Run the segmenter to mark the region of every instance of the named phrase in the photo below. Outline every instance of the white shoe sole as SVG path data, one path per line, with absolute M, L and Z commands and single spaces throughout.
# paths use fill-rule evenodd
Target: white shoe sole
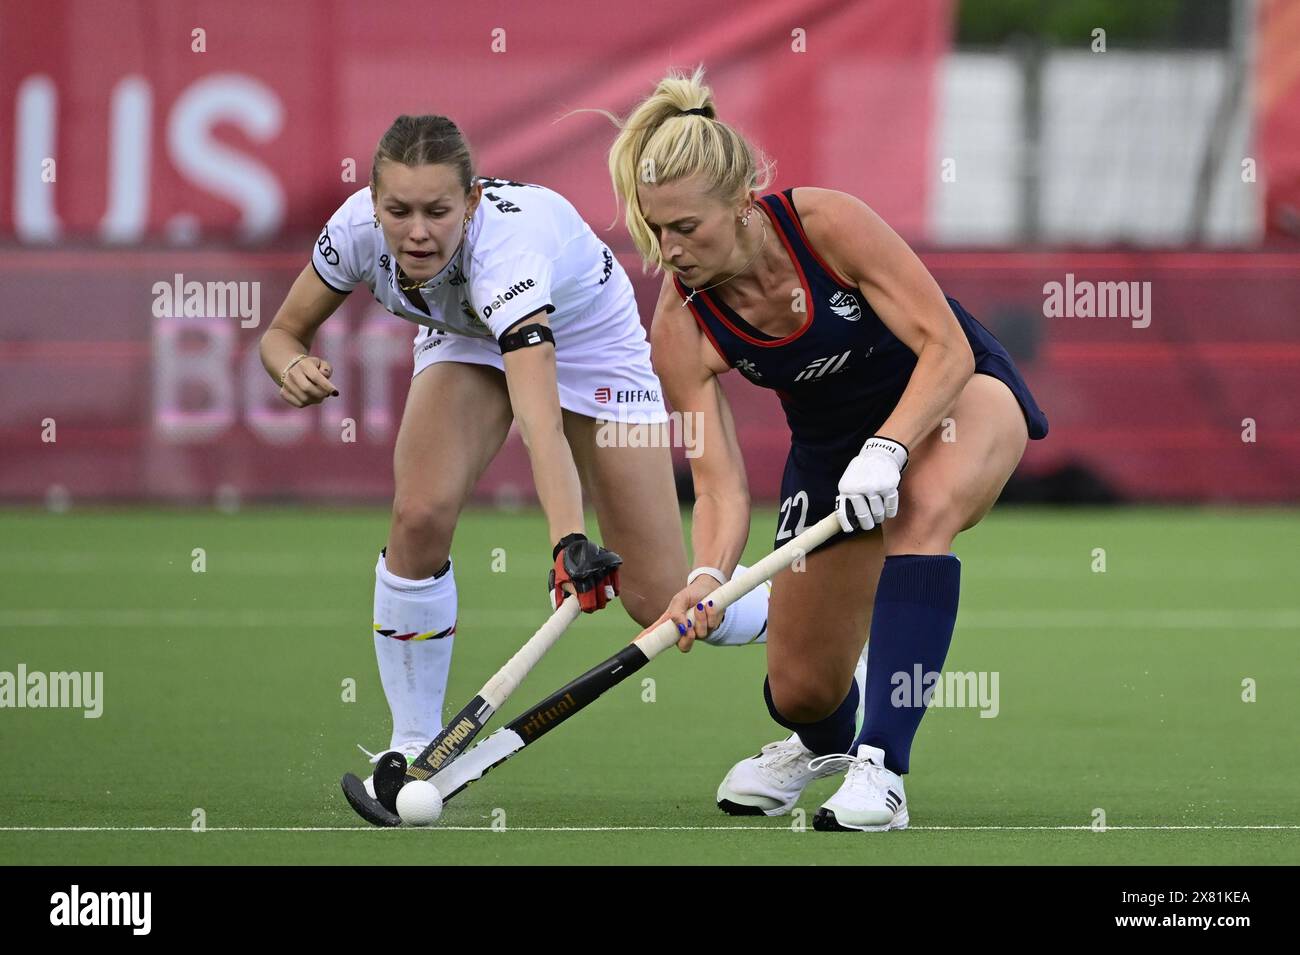
M 833 809 L 822 806 L 814 816 L 813 826 L 816 831 L 846 831 L 879 832 L 894 830 L 902 830 L 908 828 L 909 822 L 909 815 L 905 807 L 887 823 L 879 825 L 867 826 L 848 825 L 840 822 Z
M 745 800 L 764 798 L 753 794 L 739 794 L 726 789 L 725 785 L 718 790 L 716 798 L 718 808 L 732 816 L 750 816 L 761 815 L 772 817 L 788 814 L 798 801 L 798 795 L 787 802 L 771 808 L 753 804 Z

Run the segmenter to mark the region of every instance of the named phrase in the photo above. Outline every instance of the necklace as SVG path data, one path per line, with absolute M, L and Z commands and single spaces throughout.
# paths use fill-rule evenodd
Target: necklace
M 748 269 L 756 259 L 765 245 L 766 235 L 765 218 L 759 217 L 760 225 L 762 229 L 762 236 L 759 246 L 744 267 L 721 281 L 702 289 L 693 289 L 682 303 L 682 307 L 689 305 L 695 296 L 702 292 L 710 290 L 728 282 Z
M 468 225 L 471 220 L 468 215 L 463 222 L 462 237 L 455 251 L 450 258 L 446 266 L 436 275 L 428 279 L 410 284 L 403 284 L 400 277 L 396 278 L 399 289 L 404 292 L 421 290 L 429 283 L 436 279 L 452 266 L 458 257 L 464 242 Z M 398 265 L 398 273 L 405 275 Z
M 409 284 L 405 284 L 398 278 L 398 286 L 400 290 L 405 292 L 410 291 L 415 291 L 424 289 L 428 282 L 433 281 L 437 276 L 431 278 Z

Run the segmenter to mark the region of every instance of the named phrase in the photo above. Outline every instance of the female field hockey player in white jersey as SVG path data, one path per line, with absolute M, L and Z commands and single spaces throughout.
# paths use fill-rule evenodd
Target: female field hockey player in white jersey
M 946 297 L 909 247 L 859 199 L 826 189 L 800 188 L 759 196 L 766 184 L 749 144 L 717 116 L 700 70 L 693 77 L 671 75 L 632 113 L 612 147 L 609 165 L 632 237 L 647 262 L 668 268 L 650 335 L 654 361 L 675 409 L 703 413 L 703 453 L 691 460 L 698 500 L 693 533 L 696 559 L 727 575 L 745 546 L 750 521 L 742 462 L 718 377 L 734 367 L 755 385 L 777 390 L 791 430 L 791 447 L 783 476 L 777 544 L 835 512 L 844 532 L 807 556 L 804 572 L 786 571 L 773 580 L 764 700 L 774 721 L 795 733 L 732 767 L 717 792 L 719 808 L 734 814 L 788 813 L 812 778 L 848 768 L 843 785 L 815 816 L 816 829 L 884 830 L 908 825 L 903 779 L 930 686 L 900 694 L 898 679 L 932 681 L 942 670 L 956 619 L 960 564 L 950 551 L 954 537 L 983 518 L 1019 461 L 1028 439 L 1046 436 L 1047 422 L 1004 348 L 955 300 Z M 718 624 L 706 602 L 710 581 L 688 586 L 667 605 L 686 645 Z M 869 632 L 863 721 L 855 728 L 860 690 L 852 676 Z
M 302 408 L 336 395 L 329 360 L 309 353 L 316 331 L 356 286 L 365 285 L 389 311 L 416 324 L 413 378 L 394 449 L 395 490 L 389 537 L 375 567 L 374 644 L 393 723 L 390 747 L 413 757 L 439 732 L 457 617 L 457 595 L 450 550 L 459 513 L 516 420 L 530 454 L 535 487 L 547 520 L 555 578 L 551 597 L 576 590 L 583 611 L 594 612 L 619 590 L 626 610 L 641 625 L 651 622 L 688 576 L 669 451 L 661 442 L 597 441 L 598 418 L 662 423 L 667 419 L 630 283 L 613 255 L 562 196 L 537 185 L 475 177 L 469 145 L 453 121 L 441 116 L 400 116 L 383 136 L 374 155 L 370 184 L 347 199 L 326 225 L 307 264 L 261 341 L 261 357 L 285 401 Z M 749 602 L 748 635 L 737 626 L 723 642 L 746 642 L 766 624 L 766 596 Z M 607 551 L 584 538 L 583 489 L 596 512 Z

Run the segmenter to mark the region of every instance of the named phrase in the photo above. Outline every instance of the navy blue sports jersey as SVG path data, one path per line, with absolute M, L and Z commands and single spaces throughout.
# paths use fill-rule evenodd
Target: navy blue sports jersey
M 758 331 L 710 291 L 699 291 L 689 303 L 696 322 L 726 362 L 755 384 L 778 392 L 791 431 L 792 445 L 782 489 L 782 527 L 777 543 L 833 510 L 838 479 L 860 447 L 892 413 L 909 380 L 917 360 L 915 354 L 887 328 L 857 288 L 840 282 L 810 246 L 792 199 L 792 190 L 766 195 L 759 200 L 794 263 L 803 291 L 807 317 L 801 328 L 781 339 Z M 1006 383 L 1022 408 L 1031 440 L 1046 437 L 1049 424 L 1002 344 L 954 299 L 946 298 L 971 344 L 976 373 L 988 374 Z M 676 288 L 684 300 L 692 290 L 675 277 Z M 797 508 L 797 525 L 786 526 Z

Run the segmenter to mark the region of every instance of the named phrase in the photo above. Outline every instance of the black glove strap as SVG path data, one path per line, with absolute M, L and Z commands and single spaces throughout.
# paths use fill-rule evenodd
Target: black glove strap
M 563 567 L 578 591 L 583 592 L 589 590 L 599 581 L 621 566 L 623 560 L 617 554 L 604 548 L 589 540 L 582 540 L 567 547 L 563 555 Z
M 579 533 L 572 533 L 560 539 L 553 549 L 553 560 L 557 558 L 561 552 L 570 544 L 580 540 L 584 541 L 588 539 L 585 534 Z

